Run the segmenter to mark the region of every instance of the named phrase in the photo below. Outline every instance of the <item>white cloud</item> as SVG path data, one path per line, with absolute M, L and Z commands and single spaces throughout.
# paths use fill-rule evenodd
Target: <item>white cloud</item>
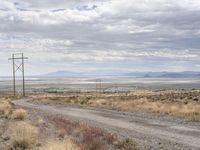
M 122 67 L 129 69 L 136 64 L 142 68 L 152 67 L 145 61 L 149 61 L 155 65 L 157 64 L 158 68 L 163 69 L 160 65 L 169 64 L 172 70 L 175 63 L 168 62 L 185 62 L 181 68 L 179 63 L 177 68 L 188 69 L 188 66 L 198 70 L 197 65 L 200 54 L 199 36 L 200 0 L 108 0 L 100 1 L 96 0 L 92 1 L 90 0 L 78 1 L 70 0 L 69 1 L 63 0 L 44 0 L 40 1 L 30 0 L 2 0 L 0 3 L 0 55 L 6 58 L 13 52 L 23 51 L 30 56 L 33 62 L 40 63 L 45 69 L 47 64 L 56 65 L 55 70 L 67 63 L 69 68 L 73 68 L 73 63 L 80 64 L 79 68 L 83 67 L 83 63 L 87 63 L 85 69 L 93 67 L 98 68 L 93 65 L 101 62 L 102 67 L 108 67 L 112 68 L 116 64 Z
M 61 40 L 42 38 L 31 38 L 28 36 L 15 36 L 3 34 L 1 34 L 0 37 L 0 49 L 3 50 L 4 53 L 10 51 L 10 52 L 15 51 L 21 51 L 29 53 L 38 52 L 51 52 L 67 50 L 69 46 L 73 46 L 73 42 L 69 40 Z
M 152 32 L 157 30 L 160 26 L 160 24 L 158 23 L 151 25 L 147 25 L 143 26 L 135 25 L 133 20 L 129 19 L 127 20 L 125 20 L 117 22 L 116 24 L 108 25 L 105 26 L 106 30 L 110 31 L 111 32 L 116 32 L 131 33 L 131 34 L 135 33 L 139 33 Z
M 16 22 L 21 22 L 19 21 L 26 22 L 32 24 L 50 25 L 55 24 L 59 24 L 71 21 L 76 22 L 82 22 L 89 21 L 98 17 L 99 17 L 99 15 L 96 11 L 92 9 L 89 11 L 79 11 L 78 9 L 72 8 L 68 8 L 64 9 L 61 11 L 52 11 L 52 9 L 39 9 L 23 8 L 24 10 L 18 6 L 14 5 L 14 3 L 6 1 L 0 1 L 0 15 L 1 19 L 6 19 L 7 21 Z M 90 8 L 90 6 L 88 3 L 88 8 Z

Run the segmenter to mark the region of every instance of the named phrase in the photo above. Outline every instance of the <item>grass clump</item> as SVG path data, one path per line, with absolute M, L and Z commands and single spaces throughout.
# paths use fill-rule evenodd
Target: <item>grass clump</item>
M 136 150 L 137 148 L 136 149 L 136 144 L 130 139 L 126 139 L 122 141 L 118 144 L 118 148 L 123 148 L 127 150 Z
M 24 120 L 27 116 L 27 111 L 23 109 L 18 109 L 16 110 L 15 110 L 13 114 L 13 118 L 19 120 Z
M 9 117 L 12 113 L 12 107 L 9 101 L 0 101 L 0 115 L 4 115 L 5 117 Z
M 9 129 L 10 129 L 10 133 L 9 136 L 10 134 L 11 143 L 13 147 L 14 148 L 18 148 L 25 149 L 29 147 L 31 147 L 31 145 L 33 145 L 37 143 L 39 135 L 38 128 L 33 126 L 26 122 L 19 122 L 17 123 L 13 123 L 15 124 L 11 125 Z
M 67 142 L 59 141 L 53 141 L 49 143 L 40 149 L 41 150 L 79 150 L 77 146 L 70 140 L 65 141 Z

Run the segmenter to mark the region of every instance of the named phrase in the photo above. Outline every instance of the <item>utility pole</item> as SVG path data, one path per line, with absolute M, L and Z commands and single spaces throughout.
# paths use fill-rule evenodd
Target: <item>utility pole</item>
M 98 83 L 97 85 L 98 80 L 96 80 L 96 96 L 97 98 L 98 87 Z
M 22 70 L 23 84 L 23 96 L 25 96 L 25 81 L 24 70 L 25 72 L 24 67 L 24 54 L 22 52 Z
M 13 89 L 14 95 L 15 97 L 16 93 L 16 91 L 15 93 L 16 89 L 15 85 L 16 87 L 15 82 L 15 67 L 14 54 L 12 54 L 13 68 Z
M 22 53 L 14 53 L 13 55 L 12 53 L 12 58 L 7 59 L 10 60 L 12 60 L 13 64 L 13 93 L 15 97 L 16 95 L 16 73 L 19 69 L 22 73 L 23 89 L 23 96 L 25 96 L 25 73 L 24 60 L 29 58 L 23 56 L 25 55 Z M 21 60 L 21 63 L 18 65 L 15 63 L 15 60 Z M 16 66 L 16 70 L 15 68 Z
M 96 98 L 99 94 L 100 96 L 102 92 L 102 80 L 100 79 L 96 79 Z
M 99 86 L 100 89 L 99 90 L 101 96 L 102 90 L 102 83 L 100 78 L 99 83 L 100 88 Z

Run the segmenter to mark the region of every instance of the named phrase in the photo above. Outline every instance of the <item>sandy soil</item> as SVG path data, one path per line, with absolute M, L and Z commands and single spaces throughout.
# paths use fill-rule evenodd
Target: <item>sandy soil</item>
M 137 142 L 139 148 L 142 149 L 200 149 L 200 122 L 186 122 L 180 119 L 176 119 L 168 116 L 164 116 L 156 114 L 146 113 L 139 113 L 141 112 L 133 113 L 121 112 L 112 110 L 96 108 L 86 107 L 86 108 L 68 105 L 69 106 L 58 105 L 60 104 L 54 105 L 50 105 L 35 104 L 31 103 L 26 100 L 18 100 L 13 102 L 17 105 L 37 110 L 43 110 L 43 111 L 70 117 L 81 121 L 86 122 L 104 129 L 106 129 L 121 136 L 132 139 Z

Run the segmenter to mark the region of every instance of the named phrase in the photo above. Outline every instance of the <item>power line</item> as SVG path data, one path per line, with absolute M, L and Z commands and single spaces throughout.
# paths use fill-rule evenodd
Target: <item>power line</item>
M 12 60 L 13 64 L 13 93 L 15 97 L 16 93 L 16 73 L 19 69 L 22 73 L 23 83 L 23 96 L 25 96 L 25 75 L 24 60 L 27 59 L 28 59 L 28 57 L 24 57 L 24 54 L 22 53 L 14 53 L 13 55 L 12 53 L 12 58 L 7 59 L 10 60 Z M 18 65 L 15 63 L 15 60 L 21 60 L 21 63 Z

